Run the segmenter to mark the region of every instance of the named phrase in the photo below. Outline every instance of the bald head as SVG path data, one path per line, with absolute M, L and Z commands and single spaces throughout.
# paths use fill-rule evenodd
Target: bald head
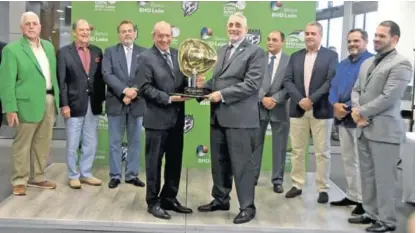
M 155 44 L 160 50 L 164 51 L 168 51 L 172 38 L 172 28 L 170 24 L 164 21 L 160 21 L 155 24 L 153 30 L 153 39 Z
M 41 29 L 40 21 L 38 15 L 33 12 L 28 11 L 22 14 L 21 18 L 20 23 L 21 30 L 24 36 L 33 42 L 38 41 L 38 39 Z

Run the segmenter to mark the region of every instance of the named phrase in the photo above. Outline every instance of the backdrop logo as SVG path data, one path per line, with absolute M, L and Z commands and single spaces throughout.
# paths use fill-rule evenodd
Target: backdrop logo
M 305 37 L 304 32 L 303 30 L 297 30 L 292 32 L 287 36 L 285 45 L 286 45 L 287 48 L 291 48 L 300 49 L 305 47 L 305 43 L 304 38 Z
M 185 117 L 184 128 L 184 132 L 185 134 L 189 132 L 194 126 L 194 119 L 193 115 L 186 115 Z
M 90 41 L 93 42 L 108 42 L 108 32 L 103 32 L 96 30 L 94 30 L 90 38 Z
M 270 7 L 272 11 L 278 11 L 283 5 L 284 4 L 280 1 L 271 1 L 270 3 Z
M 180 29 L 177 27 L 172 25 L 172 37 L 175 38 L 179 37 L 180 35 Z
M 182 1 L 182 9 L 184 12 L 184 16 L 190 16 L 199 9 L 199 5 L 197 1 Z
M 210 38 L 213 34 L 213 33 L 212 29 L 207 27 L 203 27 L 201 30 L 200 37 L 201 35 L 201 39 L 205 40 Z
M 198 145 L 200 146 L 197 146 L 196 151 L 196 156 L 199 158 L 206 156 L 209 150 L 207 146 L 202 145 Z
M 151 2 L 149 1 L 138 1 L 139 13 L 156 14 L 161 14 L 165 13 L 164 7 L 163 4 Z
M 261 36 L 260 29 L 249 29 L 247 34 L 246 35 L 247 40 L 252 44 L 256 44 L 256 45 L 260 44 L 261 40 Z
M 95 1 L 95 8 L 94 6 L 95 11 L 110 12 L 114 12 L 116 7 L 116 1 Z
M 228 1 L 224 6 L 223 8 L 224 12 L 224 16 L 228 16 L 227 17 L 235 13 L 235 12 L 242 11 L 245 9 L 246 5 L 245 1 Z

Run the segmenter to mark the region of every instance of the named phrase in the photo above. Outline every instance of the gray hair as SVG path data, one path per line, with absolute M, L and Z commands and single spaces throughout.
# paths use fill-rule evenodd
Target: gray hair
M 165 21 L 159 21 L 158 23 L 157 21 L 153 27 L 153 29 L 151 33 L 153 35 L 154 35 L 157 29 L 161 26 L 169 26 L 172 30 L 172 25 Z
M 314 26 L 318 27 L 320 35 L 322 36 L 323 34 L 323 28 L 321 24 L 319 22 L 313 21 L 314 22 L 310 22 L 305 26 Z
M 39 16 L 35 13 L 31 11 L 26 11 L 28 12 L 24 12 L 21 16 L 20 20 L 20 24 L 21 26 L 25 24 L 25 21 L 26 17 L 32 16 L 36 18 L 39 24 L 40 22 Z
M 234 17 L 238 17 L 242 19 L 243 19 L 243 23 L 245 27 L 249 26 L 247 24 L 247 19 L 244 15 L 243 13 L 239 12 L 235 12 L 234 14 L 230 15 L 228 20 L 230 20 L 230 18 Z

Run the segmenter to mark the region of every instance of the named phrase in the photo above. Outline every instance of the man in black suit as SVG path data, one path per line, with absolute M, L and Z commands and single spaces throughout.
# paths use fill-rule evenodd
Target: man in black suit
M 98 125 L 99 119 L 98 115 L 102 114 L 102 105 L 105 98 L 105 86 L 101 71 L 102 52 L 100 48 L 89 43 L 91 27 L 86 20 L 81 19 L 76 21 L 72 26 L 73 33 L 75 37 L 75 42 L 61 48 L 58 52 L 57 59 L 58 69 L 58 79 L 60 91 L 60 100 L 61 114 L 65 118 L 67 137 L 67 161 L 69 181 L 69 187 L 76 189 L 81 188 L 81 182 L 95 186 L 101 185 L 102 181 L 96 178 L 92 174 L 92 168 L 98 144 Z M 80 139 L 82 139 L 81 154 L 80 159 L 78 162 L 78 151 Z M 79 172 L 77 167 L 79 161 Z
M 170 96 L 169 93 L 183 93 L 186 82 L 184 74 L 180 71 L 178 63 L 178 54 L 177 50 L 169 47 L 172 39 L 172 27 L 167 23 L 162 21 L 155 24 L 153 31 L 154 46 L 140 56 L 138 72 L 134 82 L 139 86 L 139 95 L 143 97 L 146 101 L 146 109 L 143 123 L 146 131 L 146 145 L 145 149 L 146 165 L 146 180 L 147 184 L 146 195 L 146 201 L 148 205 L 148 212 L 157 218 L 166 219 L 172 218 L 165 210 L 172 210 L 179 213 L 192 213 L 192 209 L 182 206 L 176 198 L 178 192 L 181 172 L 183 152 L 183 139 L 185 98 L 178 96 Z M 164 185 L 161 192 L 160 191 L 162 158 L 165 153 L 165 178 Z
M 330 142 L 333 113 L 332 105 L 328 101 L 330 83 L 335 74 L 336 67 L 338 63 L 338 56 L 336 52 L 321 46 L 322 31 L 323 33 L 322 25 L 317 22 L 307 24 L 305 32 L 305 38 L 306 48 L 298 51 L 291 55 L 285 74 L 285 78 L 284 85 L 288 92 L 291 98 L 290 103 L 290 137 L 292 149 L 292 169 L 291 174 L 293 187 L 286 194 L 286 198 L 293 198 L 302 194 L 302 188 L 305 182 L 305 158 L 306 148 L 309 148 L 310 130 L 312 131 L 313 142 L 316 158 L 316 175 L 317 189 L 319 193 L 318 203 L 328 203 L 328 197 L 330 165 Z
M 133 43 L 134 33 L 133 23 L 129 21 L 122 21 L 117 28 L 119 35 L 120 43 L 105 50 L 102 69 L 104 77 L 108 90 L 106 96 L 106 110 L 108 121 L 108 126 L 110 161 L 110 177 L 109 188 L 114 188 L 118 186 L 122 177 L 122 142 L 127 128 L 127 152 L 125 178 L 125 182 L 140 187 L 146 186 L 138 177 L 139 171 L 141 146 L 142 126 L 142 121 L 145 108 L 145 103 L 144 99 L 137 95 L 138 87 L 134 87 L 133 82 L 136 73 L 139 72 L 138 65 L 138 58 L 146 49 Z
M 0 65 L 1 63 L 2 55 L 2 51 L 3 49 L 6 45 L 6 43 L 0 41 Z M 0 102 L 0 128 L 1 126 L 3 121 L 3 117 L 2 108 L 1 99 Z

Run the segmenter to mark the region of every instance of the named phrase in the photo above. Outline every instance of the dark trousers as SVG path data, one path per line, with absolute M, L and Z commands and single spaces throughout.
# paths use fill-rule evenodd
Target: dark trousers
M 146 201 L 149 206 L 153 206 L 161 201 L 175 201 L 178 192 L 181 174 L 183 151 L 183 119 L 179 119 L 175 127 L 167 130 L 162 130 L 146 129 L 146 143 L 145 148 L 146 170 L 146 181 L 147 185 L 146 192 Z M 165 155 L 164 180 L 164 185 L 160 193 L 161 185 L 161 168 L 163 155 Z
M 255 140 L 255 129 L 229 128 L 221 127 L 216 121 L 216 124 L 211 125 L 211 163 L 213 182 L 212 195 L 216 202 L 224 204 L 228 203 L 230 199 L 230 194 L 232 187 L 232 181 L 234 176 L 235 183 L 239 204 L 241 210 L 248 209 L 255 209 L 254 199 L 255 193 L 255 160 L 254 156 Z

